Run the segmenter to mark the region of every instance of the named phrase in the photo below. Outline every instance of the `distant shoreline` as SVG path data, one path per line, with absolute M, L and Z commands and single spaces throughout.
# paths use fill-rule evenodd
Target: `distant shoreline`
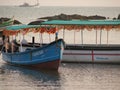
M 18 20 L 24 24 L 27 24 L 33 21 L 35 21 L 40 18 L 53 16 L 57 16 L 61 14 L 71 15 L 78 14 L 76 15 L 88 16 L 92 16 L 96 15 L 101 16 L 105 16 L 107 19 L 108 17 L 111 18 L 109 19 L 118 18 L 118 16 L 120 13 L 120 7 L 84 7 L 80 6 L 82 7 L 78 6 L 75 7 L 71 6 L 48 6 L 32 7 L 26 7 L 10 6 L 1 6 L 0 9 L 0 17 L 5 17 L 10 18 L 14 16 L 16 20 Z
M 36 24 L 40 23 L 40 21 L 49 20 L 109 20 L 109 17 L 101 16 L 99 15 L 87 16 L 76 14 L 71 14 L 71 15 L 60 13 L 62 14 L 57 15 L 44 17 L 38 18 L 36 18 L 36 20 L 37 21 L 32 21 L 27 24 L 31 24 L 29 23 Z M 0 17 L 0 23 L 1 25 L 3 21 L 4 22 L 10 20 L 10 18 L 6 17 Z M 21 24 L 21 21 L 17 20 L 16 21 L 15 19 L 14 24 Z M 112 18 L 112 20 L 119 20 L 120 18 L 120 13 L 117 18 L 113 17 L 115 18 Z M 35 23 L 31 23 L 34 22 L 35 22 Z
M 80 8 L 84 7 L 82 8 L 90 7 L 103 8 L 120 8 L 120 6 L 45 6 L 43 5 L 38 7 L 82 7 Z M 17 5 L 0 5 L 1 6 L 7 6 L 11 7 L 18 6 L 19 8 L 19 4 Z

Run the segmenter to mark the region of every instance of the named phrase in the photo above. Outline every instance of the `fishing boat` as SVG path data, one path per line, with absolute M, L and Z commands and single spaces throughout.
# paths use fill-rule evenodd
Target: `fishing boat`
M 101 63 L 120 63 L 120 44 L 110 44 L 108 43 L 109 31 L 114 30 L 120 31 L 120 20 L 66 20 L 68 21 L 62 20 L 50 20 L 52 21 L 48 21 L 41 23 L 44 25 L 56 26 L 58 29 L 63 31 L 63 38 L 65 42 L 68 42 L 65 39 L 65 35 L 68 34 L 64 32 L 67 30 L 72 31 L 74 31 L 74 36 L 72 40 L 74 40 L 74 43 L 72 44 L 68 44 L 66 43 L 66 47 L 63 53 L 63 62 L 84 62 Z M 84 44 L 84 33 L 83 35 L 84 30 L 95 31 L 96 33 L 96 39 L 95 44 Z M 105 31 L 106 29 L 107 35 L 107 42 L 106 44 L 102 44 L 101 42 L 102 36 L 102 31 Z M 79 36 L 81 43 L 79 44 L 75 44 L 75 40 L 76 33 L 78 33 L 80 32 Z M 98 31 L 100 32 L 99 35 L 99 44 L 98 41 Z
M 32 7 L 39 6 L 39 1 L 37 0 L 37 3 L 34 5 L 30 5 L 26 2 L 21 5 L 18 6 L 21 7 Z
M 5 62 L 15 65 L 23 66 L 32 68 L 37 69 L 45 69 L 58 70 L 60 62 L 61 62 L 63 49 L 64 48 L 63 41 L 62 39 L 58 39 L 48 44 L 43 46 L 37 45 L 33 44 L 35 43 L 23 45 L 22 42 L 22 40 L 20 40 L 20 43 L 17 43 L 18 50 L 16 51 L 12 50 L 12 48 L 11 46 L 11 51 L 6 51 L 6 48 L 3 48 L 1 52 L 2 54 L 2 58 Z M 49 29 L 38 25 L 16 25 L 12 26 L 8 26 L 4 31 L 3 29 L 3 35 L 7 36 L 6 37 L 10 36 L 8 37 L 20 34 L 22 35 L 26 35 L 26 33 L 31 32 L 36 32 L 34 33 L 39 32 L 39 33 L 42 32 L 43 34 L 43 30 L 44 28 L 44 32 L 45 34 L 47 29 L 47 32 L 51 32 L 52 29 L 57 30 L 54 27 Z M 12 46 L 12 44 L 10 45 Z

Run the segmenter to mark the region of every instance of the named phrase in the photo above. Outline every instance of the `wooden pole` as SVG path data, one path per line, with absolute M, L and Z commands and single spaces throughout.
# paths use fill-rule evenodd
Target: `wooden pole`
M 36 43 L 35 42 L 35 37 L 32 37 L 32 44 Z

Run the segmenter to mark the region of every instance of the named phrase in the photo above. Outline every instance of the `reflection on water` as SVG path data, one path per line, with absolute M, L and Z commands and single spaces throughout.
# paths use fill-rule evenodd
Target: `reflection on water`
M 59 81 L 60 77 L 58 72 L 56 71 L 40 71 L 32 70 L 24 68 L 19 67 L 11 66 L 7 64 L 2 64 L 4 65 L 1 65 L 2 70 L 3 69 L 5 73 L 2 73 L 0 76 L 0 87 L 2 87 L 2 90 L 18 90 L 25 89 L 34 90 L 38 88 L 39 90 L 40 88 L 43 89 L 47 90 L 48 86 L 49 88 L 50 89 L 55 88 L 59 86 L 60 85 L 61 85 Z
M 92 64 L 74 63 L 63 63 L 61 64 L 59 69 L 58 72 L 54 71 L 41 71 L 33 70 L 25 68 L 17 67 L 9 65 L 3 62 L 0 62 L 0 68 L 4 69 L 4 73 L 1 73 L 0 76 L 0 90 L 120 90 L 120 65 L 104 64 Z

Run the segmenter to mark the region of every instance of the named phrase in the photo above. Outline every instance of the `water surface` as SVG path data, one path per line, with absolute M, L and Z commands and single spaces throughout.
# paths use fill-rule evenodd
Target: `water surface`
M 120 90 L 120 65 L 104 64 L 93 64 L 75 63 L 62 63 L 58 71 L 56 71 L 32 70 L 27 68 L 12 66 L 7 64 L 2 61 L 1 60 L 0 67 L 0 68 L 4 69 L 4 72 L 0 74 L 0 90 Z

